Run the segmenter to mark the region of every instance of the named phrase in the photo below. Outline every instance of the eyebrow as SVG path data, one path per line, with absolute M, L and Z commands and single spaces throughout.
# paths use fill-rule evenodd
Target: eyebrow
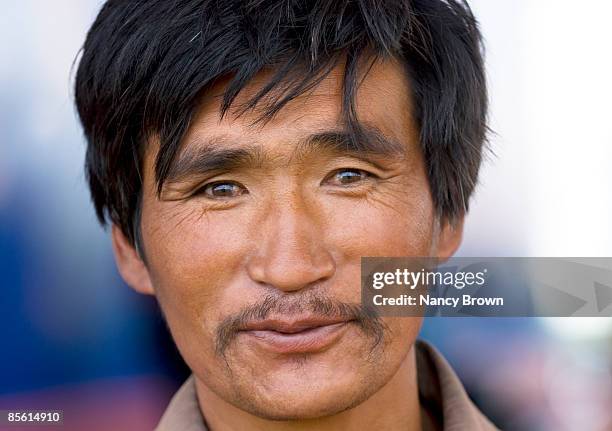
M 171 165 L 164 183 L 171 183 L 181 181 L 193 176 L 205 174 L 209 172 L 228 171 L 244 168 L 260 168 L 268 161 L 275 159 L 260 144 L 249 144 L 236 148 L 232 148 L 236 141 L 226 136 L 217 136 L 200 140 L 192 141 L 188 146 L 190 150 L 183 151 Z M 371 158 L 395 158 L 406 154 L 406 148 L 402 143 L 386 136 L 377 129 L 369 126 L 362 128 L 362 139 L 357 141 L 345 130 L 332 130 L 315 133 L 298 142 L 288 160 L 293 162 L 301 160 L 312 154 L 323 153 L 356 157 L 364 159 L 377 166 L 377 162 Z

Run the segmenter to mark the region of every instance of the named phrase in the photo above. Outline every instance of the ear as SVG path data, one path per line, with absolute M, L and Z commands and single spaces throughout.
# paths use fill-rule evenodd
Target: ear
M 463 234 L 464 216 L 462 215 L 451 222 L 447 220 L 441 221 L 440 220 L 439 233 L 437 244 L 436 256 L 442 261 L 445 261 L 453 255 L 461 244 Z
M 116 262 L 119 272 L 126 283 L 136 291 L 142 294 L 154 295 L 154 290 L 150 278 L 148 270 L 145 264 L 134 247 L 129 241 L 122 231 L 117 225 L 113 224 L 112 229 L 112 244 Z

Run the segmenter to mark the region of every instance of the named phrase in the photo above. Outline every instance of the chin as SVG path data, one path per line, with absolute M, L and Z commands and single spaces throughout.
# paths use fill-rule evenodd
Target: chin
M 384 383 L 371 378 L 367 378 L 350 373 L 337 375 L 332 378 L 324 373 L 318 376 L 314 376 L 310 373 L 301 373 L 290 375 L 282 373 L 271 380 L 265 378 L 265 383 L 258 384 L 251 389 L 249 396 L 241 396 L 236 406 L 259 417 L 271 420 L 281 421 L 314 419 L 334 415 L 342 412 L 362 403 L 377 391 Z M 244 395 L 246 391 L 239 391 Z
M 342 394 L 331 394 L 326 390 L 324 391 L 314 391 L 297 394 L 281 394 L 262 400 L 249 400 L 248 405 L 242 404 L 239 407 L 258 417 L 269 420 L 282 421 L 304 420 L 315 419 L 334 415 L 350 409 L 360 404 L 372 394 L 363 392 L 357 393 L 354 391 L 333 391 L 336 392 L 349 392 Z

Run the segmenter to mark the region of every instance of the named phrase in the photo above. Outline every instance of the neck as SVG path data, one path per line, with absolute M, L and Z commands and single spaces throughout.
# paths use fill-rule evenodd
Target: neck
M 247 430 L 252 431 L 268 430 L 273 431 L 339 430 L 370 429 L 377 429 L 405 431 L 416 431 L 421 430 L 421 422 L 417 383 L 416 361 L 413 347 L 408 354 L 393 377 L 377 392 L 367 400 L 353 408 L 334 415 L 320 418 L 291 421 L 272 421 L 258 417 L 244 411 L 220 398 L 196 377 L 196 387 L 200 408 L 211 431 Z

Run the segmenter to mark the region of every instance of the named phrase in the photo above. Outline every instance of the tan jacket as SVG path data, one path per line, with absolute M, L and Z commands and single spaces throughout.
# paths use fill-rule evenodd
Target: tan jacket
M 423 429 L 428 430 L 457 431 L 488 431 L 497 429 L 477 408 L 468 397 L 460 381 L 448 363 L 434 347 L 422 341 L 415 343 L 417 363 L 419 395 L 421 406 Z M 193 375 L 182 386 L 174 396 L 162 417 L 155 431 L 208 431 L 206 424 L 199 408 Z

